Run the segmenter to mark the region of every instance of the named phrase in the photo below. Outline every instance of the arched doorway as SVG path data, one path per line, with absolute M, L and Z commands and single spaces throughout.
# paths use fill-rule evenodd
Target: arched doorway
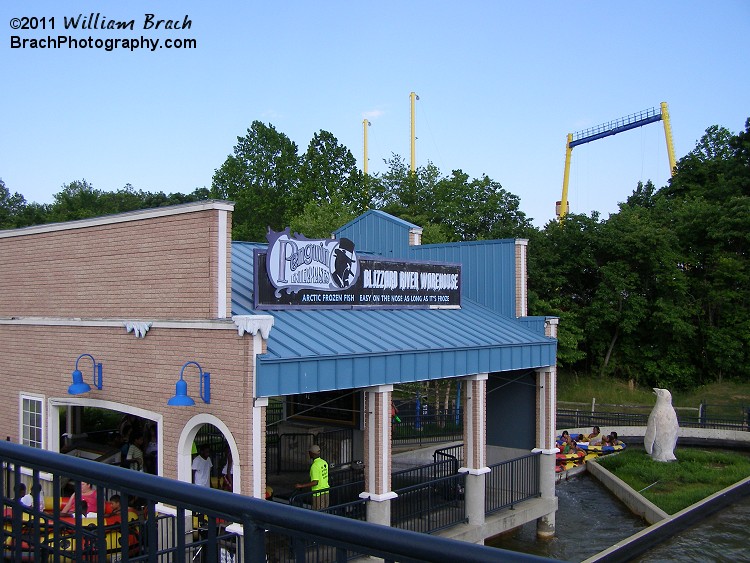
M 229 428 L 218 418 L 212 415 L 203 413 L 192 417 L 185 425 L 180 435 L 177 447 L 177 478 L 181 481 L 192 482 L 193 478 L 191 465 L 193 458 L 200 446 L 208 444 L 213 466 L 212 477 L 216 477 L 217 483 L 226 464 L 225 448 L 228 444 L 234 463 L 232 464 L 234 493 L 242 493 L 242 467 L 240 454 L 235 440 Z

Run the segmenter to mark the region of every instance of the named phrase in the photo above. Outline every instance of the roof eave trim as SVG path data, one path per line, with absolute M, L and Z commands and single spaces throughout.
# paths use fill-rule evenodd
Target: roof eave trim
M 66 222 L 37 225 L 15 229 L 0 231 L 0 238 L 6 238 L 53 232 L 64 231 L 150 219 L 210 210 L 233 211 L 234 207 L 234 202 L 215 200 L 205 200 L 203 201 L 171 206 L 133 211 L 114 215 L 109 215 Z

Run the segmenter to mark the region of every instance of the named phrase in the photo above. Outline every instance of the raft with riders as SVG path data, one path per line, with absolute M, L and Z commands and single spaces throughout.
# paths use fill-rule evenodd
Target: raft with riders
M 588 460 L 624 449 L 627 445 L 620 440 L 614 431 L 607 435 L 603 435 L 599 427 L 594 425 L 590 434 L 581 433 L 571 435 L 566 429 L 557 439 L 556 444 L 559 452 L 556 456 L 556 472 L 561 472 L 581 465 Z

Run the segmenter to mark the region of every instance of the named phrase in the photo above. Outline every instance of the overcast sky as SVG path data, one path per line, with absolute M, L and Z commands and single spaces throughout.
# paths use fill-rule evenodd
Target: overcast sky
M 718 124 L 738 133 L 750 115 L 750 3 L 746 0 L 708 2 L 688 1 L 610 2 L 390 1 L 368 2 L 336 1 L 239 2 L 104 0 L 1 0 L 0 10 L 5 31 L 0 54 L 2 73 L 2 133 L 0 137 L 0 176 L 10 191 L 22 193 L 28 201 L 50 202 L 63 184 L 84 178 L 100 190 L 116 190 L 129 183 L 141 190 L 187 193 L 211 183 L 212 176 L 254 119 L 269 123 L 295 141 L 303 154 L 315 131 L 327 130 L 352 151 L 361 168 L 363 157 L 363 118 L 371 122 L 368 136 L 370 173 L 380 172 L 392 152 L 410 158 L 410 92 L 416 91 L 417 165 L 433 162 L 446 175 L 459 168 L 474 178 L 486 174 L 521 199 L 521 209 L 540 227 L 554 216 L 554 204 L 561 196 L 566 134 L 668 102 L 677 159 L 690 152 L 707 127 Z M 569 199 L 573 213 L 600 212 L 606 219 L 642 180 L 665 186 L 669 176 L 664 130 L 660 122 L 573 149 Z M 159 47 L 107 50 L 85 47 L 49 49 L 13 48 L 18 41 L 62 36 L 84 41 L 159 39 Z M 151 20 L 191 21 L 190 29 L 145 30 L 148 13 Z M 90 27 L 108 21 L 134 21 L 134 30 L 80 29 L 87 18 Z M 195 49 L 167 49 L 163 41 L 195 39 Z M 65 19 L 81 16 L 79 29 L 65 29 Z M 37 29 L 12 29 L 19 24 L 37 25 Z

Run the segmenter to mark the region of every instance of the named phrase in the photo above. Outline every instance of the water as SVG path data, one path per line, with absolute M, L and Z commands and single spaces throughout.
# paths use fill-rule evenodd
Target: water
M 536 536 L 536 523 L 528 523 L 512 535 L 508 535 L 487 543 L 495 547 L 567 561 L 579 562 L 599 552 L 647 527 L 647 523 L 634 515 L 602 485 L 587 474 L 583 473 L 567 481 L 560 482 L 556 487 L 559 505 L 556 517 L 556 537 L 548 541 L 538 540 Z M 634 560 L 639 563 L 684 562 L 720 562 L 735 563 L 750 562 L 750 543 L 746 540 L 750 523 L 750 497 L 746 497 L 740 501 L 693 526 Z
M 680 533 L 680 535 L 661 544 L 636 560 L 642 563 L 671 562 L 675 561 L 686 562 L 728 562 L 737 563 L 750 561 L 750 546 L 747 541 L 748 525 L 750 521 L 750 496 L 745 498 L 720 512 L 708 517 L 693 527 Z
M 512 535 L 506 535 L 487 543 L 495 547 L 543 556 L 566 561 L 579 562 L 599 552 L 647 527 L 647 523 L 633 514 L 602 485 L 586 473 L 556 484 L 556 488 L 559 504 L 556 516 L 556 537 L 545 542 L 536 538 L 536 523 L 532 522 L 523 526 Z

